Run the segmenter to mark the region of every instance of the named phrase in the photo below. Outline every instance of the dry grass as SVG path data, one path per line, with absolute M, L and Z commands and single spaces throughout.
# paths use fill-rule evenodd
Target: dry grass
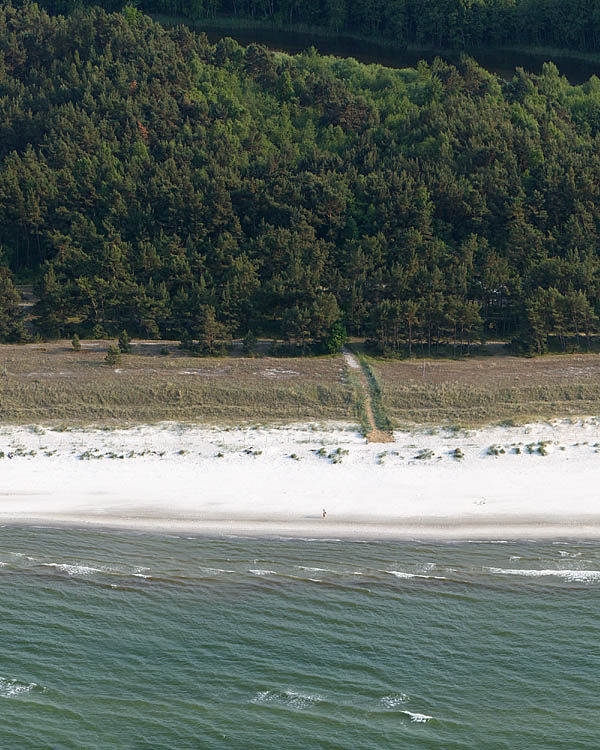
M 353 419 L 354 392 L 344 379 L 344 364 L 342 358 L 311 358 L 301 359 L 225 357 L 221 358 L 197 358 L 184 355 L 168 342 L 136 343 L 132 354 L 123 356 L 121 361 L 114 369 L 105 364 L 104 359 L 109 342 L 83 342 L 82 352 L 73 352 L 69 341 L 20 346 L 0 345 L 0 421 L 12 423 L 50 422 L 89 423 L 124 423 L 174 420 L 235 423 L 245 421 L 259 422 L 316 419 Z M 168 356 L 159 355 L 160 349 L 166 346 L 171 350 Z
M 124 355 L 118 367 L 111 368 L 103 362 L 109 342 L 84 342 L 82 351 L 76 354 L 67 341 L 42 344 L 0 346 L 0 422 L 10 423 L 124 424 L 173 420 L 213 423 L 260 423 L 323 419 L 356 420 L 357 391 L 347 376 L 343 358 L 248 358 L 240 357 L 202 358 L 188 357 L 166 342 L 136 343 L 132 355 Z M 535 359 L 500 356 L 453 360 L 368 360 L 382 389 L 382 406 L 396 427 L 410 423 L 476 425 L 507 420 L 520 421 L 600 413 L 600 354 L 548 356 Z M 158 353 L 166 345 L 170 350 L 168 357 Z
M 449 423 L 467 426 L 510 420 L 521 422 L 531 419 L 590 415 L 600 413 L 600 354 L 560 355 L 528 359 L 505 356 L 471 358 L 460 360 L 393 360 L 371 359 L 370 363 L 377 375 L 383 391 L 383 404 L 386 412 L 396 425 L 408 423 Z

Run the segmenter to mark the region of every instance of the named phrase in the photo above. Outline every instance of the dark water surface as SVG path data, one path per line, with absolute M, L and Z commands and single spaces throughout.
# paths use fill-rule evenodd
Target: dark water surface
M 356 748 L 573 750 L 599 747 L 600 605 L 600 549 L 590 543 L 428 544 L 287 540 L 210 539 L 43 529 L 0 528 L 0 747 L 5 748 Z
M 227 36 L 236 39 L 243 47 L 253 43 L 262 44 L 272 49 L 293 54 L 299 53 L 313 46 L 323 55 L 333 55 L 341 57 L 352 57 L 363 63 L 375 63 L 394 68 L 414 67 L 422 59 L 432 62 L 438 55 L 451 62 L 458 60 L 459 53 L 419 51 L 403 51 L 379 45 L 375 42 L 354 39 L 342 36 L 335 37 L 262 28 L 243 30 L 223 27 L 203 29 L 212 44 Z M 508 51 L 473 50 L 468 53 L 475 58 L 481 66 L 507 80 L 513 77 L 516 67 L 522 67 L 529 72 L 540 73 L 544 62 L 552 60 L 572 84 L 584 83 L 592 75 L 600 75 L 600 62 L 580 60 L 569 57 L 539 55 Z

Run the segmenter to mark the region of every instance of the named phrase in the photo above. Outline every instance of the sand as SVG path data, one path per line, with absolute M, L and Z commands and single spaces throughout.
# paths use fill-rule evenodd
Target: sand
M 109 527 L 194 533 L 346 538 L 483 539 L 600 538 L 600 418 L 454 432 L 442 429 L 396 432 L 394 444 L 367 444 L 352 424 L 335 423 L 228 429 L 170 423 L 117 430 L 87 428 L 59 431 L 41 426 L 0 428 L 0 523 Z

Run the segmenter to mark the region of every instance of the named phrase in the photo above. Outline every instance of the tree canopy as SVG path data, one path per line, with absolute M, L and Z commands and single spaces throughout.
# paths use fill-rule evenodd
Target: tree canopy
M 45 335 L 136 335 L 203 340 L 212 348 L 215 337 L 263 333 L 328 347 L 342 324 L 350 334 L 368 335 L 387 350 L 430 350 L 443 342 L 457 349 L 479 336 L 515 338 L 526 351 L 543 351 L 551 334 L 562 344 L 589 342 L 600 316 L 600 135 L 600 80 L 594 77 L 583 86 L 571 86 L 550 63 L 539 76 L 520 71 L 505 83 L 464 57 L 456 67 L 439 60 L 401 71 L 308 53 L 293 57 L 225 39 L 215 45 L 184 27 L 166 30 L 137 11 L 109 14 L 100 9 L 79 9 L 67 16 L 51 16 L 34 4 L 18 9 L 4 5 L 0 12 L 0 243 L 5 263 L 0 311 L 10 317 L 17 303 L 10 275 L 36 278 L 38 326 Z

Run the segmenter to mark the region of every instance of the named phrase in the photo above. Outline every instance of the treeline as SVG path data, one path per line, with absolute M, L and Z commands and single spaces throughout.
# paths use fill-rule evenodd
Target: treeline
M 430 352 L 445 345 L 457 350 L 478 339 L 513 339 L 523 351 L 542 352 L 552 336 L 564 348 L 589 345 L 600 315 L 600 80 L 572 88 L 552 64 L 539 77 L 521 72 L 506 84 L 465 58 L 457 68 L 440 61 L 402 72 L 308 53 L 292 57 L 222 39 L 215 47 L 183 26 L 168 31 L 131 8 L 112 16 L 97 8 L 54 18 L 34 5 L 18 10 L 6 5 L 0 9 L 0 241 L 5 267 L 0 276 L 0 336 L 19 338 L 17 300 L 9 275 L 35 281 L 37 325 L 43 336 L 110 336 L 125 329 L 132 335 L 202 341 L 206 350 L 227 336 L 270 335 L 305 347 L 340 340 L 340 326 L 385 350 Z
M 387 38 L 399 44 L 413 44 L 444 48 L 464 49 L 472 47 L 517 45 L 557 47 L 596 53 L 600 45 L 600 0 L 140 0 L 134 4 L 145 12 L 184 16 L 194 22 L 219 16 L 266 21 L 278 26 L 298 24 L 321 27 L 335 33 L 353 33 Z M 64 13 L 82 5 L 99 5 L 110 11 L 119 10 L 125 0 L 106 0 L 102 2 L 75 0 L 44 0 L 43 5 L 54 13 Z

